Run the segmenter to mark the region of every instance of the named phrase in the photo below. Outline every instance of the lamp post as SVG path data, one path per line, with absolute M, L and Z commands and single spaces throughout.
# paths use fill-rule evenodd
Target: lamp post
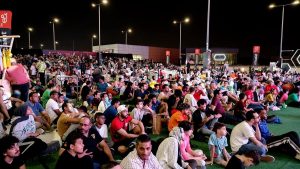
M 203 57 L 203 61 L 202 59 L 203 64 L 203 68 L 205 69 L 209 69 L 210 68 L 211 56 L 211 50 L 209 48 L 209 37 L 210 21 L 210 0 L 208 0 L 207 13 L 207 23 L 206 38 L 206 48 L 205 55 Z
M 31 33 L 33 30 L 33 28 L 32 27 L 28 27 L 28 49 L 31 49 Z
M 123 30 L 120 32 L 125 33 L 125 41 L 126 49 L 126 53 L 128 53 L 128 33 L 132 33 L 132 29 L 131 28 L 127 28 L 125 31 Z
M 179 59 L 180 66 L 182 64 L 181 51 L 181 46 L 182 36 L 181 38 L 182 34 L 182 23 L 189 23 L 190 21 L 191 20 L 187 17 L 183 20 L 179 20 L 181 21 L 174 20 L 173 23 L 175 24 L 179 24 L 179 30 L 180 28 L 179 33 L 179 57 L 180 61 Z
M 132 29 L 130 28 L 128 28 L 128 29 L 124 31 L 123 29 L 122 31 L 120 32 L 125 33 L 125 43 L 127 46 L 128 42 L 127 44 L 128 38 L 128 33 L 132 33 Z
M 91 38 L 91 42 L 92 50 L 93 52 L 93 49 L 94 39 L 98 37 L 94 34 L 93 34 Z
M 209 50 L 209 35 L 210 21 L 210 0 L 208 0 L 207 16 L 207 24 L 206 39 L 206 52 L 210 51 Z
M 56 50 L 56 46 L 55 33 L 55 23 L 59 23 L 59 19 L 57 18 L 53 18 L 53 20 L 49 23 L 52 23 L 53 33 L 53 49 Z
M 40 48 L 43 49 L 44 45 L 45 44 L 40 44 Z
M 92 3 L 92 7 L 94 7 L 98 6 L 98 17 L 99 21 L 97 22 L 99 22 L 98 31 L 98 46 L 99 44 L 98 48 L 99 52 L 98 50 L 99 54 L 99 64 L 102 64 L 101 48 L 100 45 L 101 47 L 101 5 L 105 5 L 109 3 L 108 2 L 107 0 L 101 0 L 103 1 L 99 0 L 101 1 L 98 3 Z
M 299 5 L 300 3 L 300 1 L 298 0 L 293 1 L 292 3 L 282 4 L 283 5 L 270 4 L 269 7 L 271 9 L 279 7 L 282 7 L 282 11 L 281 24 L 281 30 L 280 45 L 280 50 L 279 54 L 280 60 L 280 68 L 282 68 L 283 57 L 282 56 L 282 52 L 283 36 L 284 21 L 284 17 L 285 7 L 288 6 L 292 6 Z

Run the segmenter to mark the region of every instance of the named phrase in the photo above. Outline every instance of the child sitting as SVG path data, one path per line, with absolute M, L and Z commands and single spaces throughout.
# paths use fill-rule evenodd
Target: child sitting
M 228 145 L 226 135 L 227 133 L 225 124 L 220 123 L 216 122 L 213 129 L 214 133 L 210 136 L 208 144 L 209 145 L 210 153 L 210 161 L 206 162 L 213 165 L 214 161 L 216 163 L 225 167 L 227 167 L 226 166 L 228 162 L 231 157 L 227 151 L 226 148 Z

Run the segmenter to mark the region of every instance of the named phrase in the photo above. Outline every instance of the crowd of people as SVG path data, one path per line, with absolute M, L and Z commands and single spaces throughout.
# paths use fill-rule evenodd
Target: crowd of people
M 121 168 L 125 169 L 142 168 L 157 169 L 204 168 L 208 165 L 216 164 L 228 168 L 242 168 L 256 164 L 260 161 L 273 162 L 275 158 L 267 154 L 269 150 L 280 151 L 300 161 L 300 142 L 297 132 L 291 131 L 282 135 L 274 136 L 268 128 L 268 123 L 281 123 L 279 116 L 267 116 L 270 110 L 284 109 L 288 106 L 300 108 L 300 74 L 277 71 L 253 71 L 249 73 L 227 67 L 222 67 L 209 70 L 204 70 L 197 67 L 186 66 L 164 65 L 160 63 L 154 63 L 148 60 L 138 61 L 122 58 L 105 58 L 102 64 L 98 65 L 98 60 L 92 57 L 66 56 L 49 55 L 51 56 L 18 56 L 11 60 L 11 67 L 4 71 L 4 78 L 0 87 L 0 122 L 0 151 L 1 155 L 0 166 L 9 169 L 25 169 L 25 160 L 59 150 L 59 156 L 55 169 L 71 168 L 104 169 L 112 168 L 116 169 Z M 37 136 L 49 132 L 57 132 L 61 139 L 63 144 L 58 141 L 51 141 L 47 143 Z M 208 144 L 209 152 L 205 152 L 199 149 L 193 150 L 190 141 L 191 139 Z M 163 136 L 168 135 L 158 140 L 151 140 L 151 134 Z M 228 128 L 228 124 L 235 125 L 232 129 Z

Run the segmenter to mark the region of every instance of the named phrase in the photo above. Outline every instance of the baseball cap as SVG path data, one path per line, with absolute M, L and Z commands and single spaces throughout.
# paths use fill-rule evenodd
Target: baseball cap
M 117 112 L 120 113 L 123 111 L 127 110 L 127 107 L 125 105 L 121 105 L 117 108 Z

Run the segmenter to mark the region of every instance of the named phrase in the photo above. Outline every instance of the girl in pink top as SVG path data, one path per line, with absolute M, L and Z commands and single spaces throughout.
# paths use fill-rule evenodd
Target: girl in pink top
M 283 91 L 284 92 L 280 93 L 279 102 L 280 105 L 284 104 L 288 98 L 288 96 L 289 90 L 283 89 Z
M 192 125 L 192 123 L 187 121 L 183 121 L 179 123 L 178 127 L 182 128 L 184 132 L 183 136 L 183 140 L 180 143 L 180 152 L 183 160 L 189 162 L 190 167 L 193 168 L 201 167 L 202 169 L 206 168 L 205 165 L 205 161 L 207 158 L 203 152 L 202 150 L 192 150 L 190 144 L 190 138 L 193 132 Z

